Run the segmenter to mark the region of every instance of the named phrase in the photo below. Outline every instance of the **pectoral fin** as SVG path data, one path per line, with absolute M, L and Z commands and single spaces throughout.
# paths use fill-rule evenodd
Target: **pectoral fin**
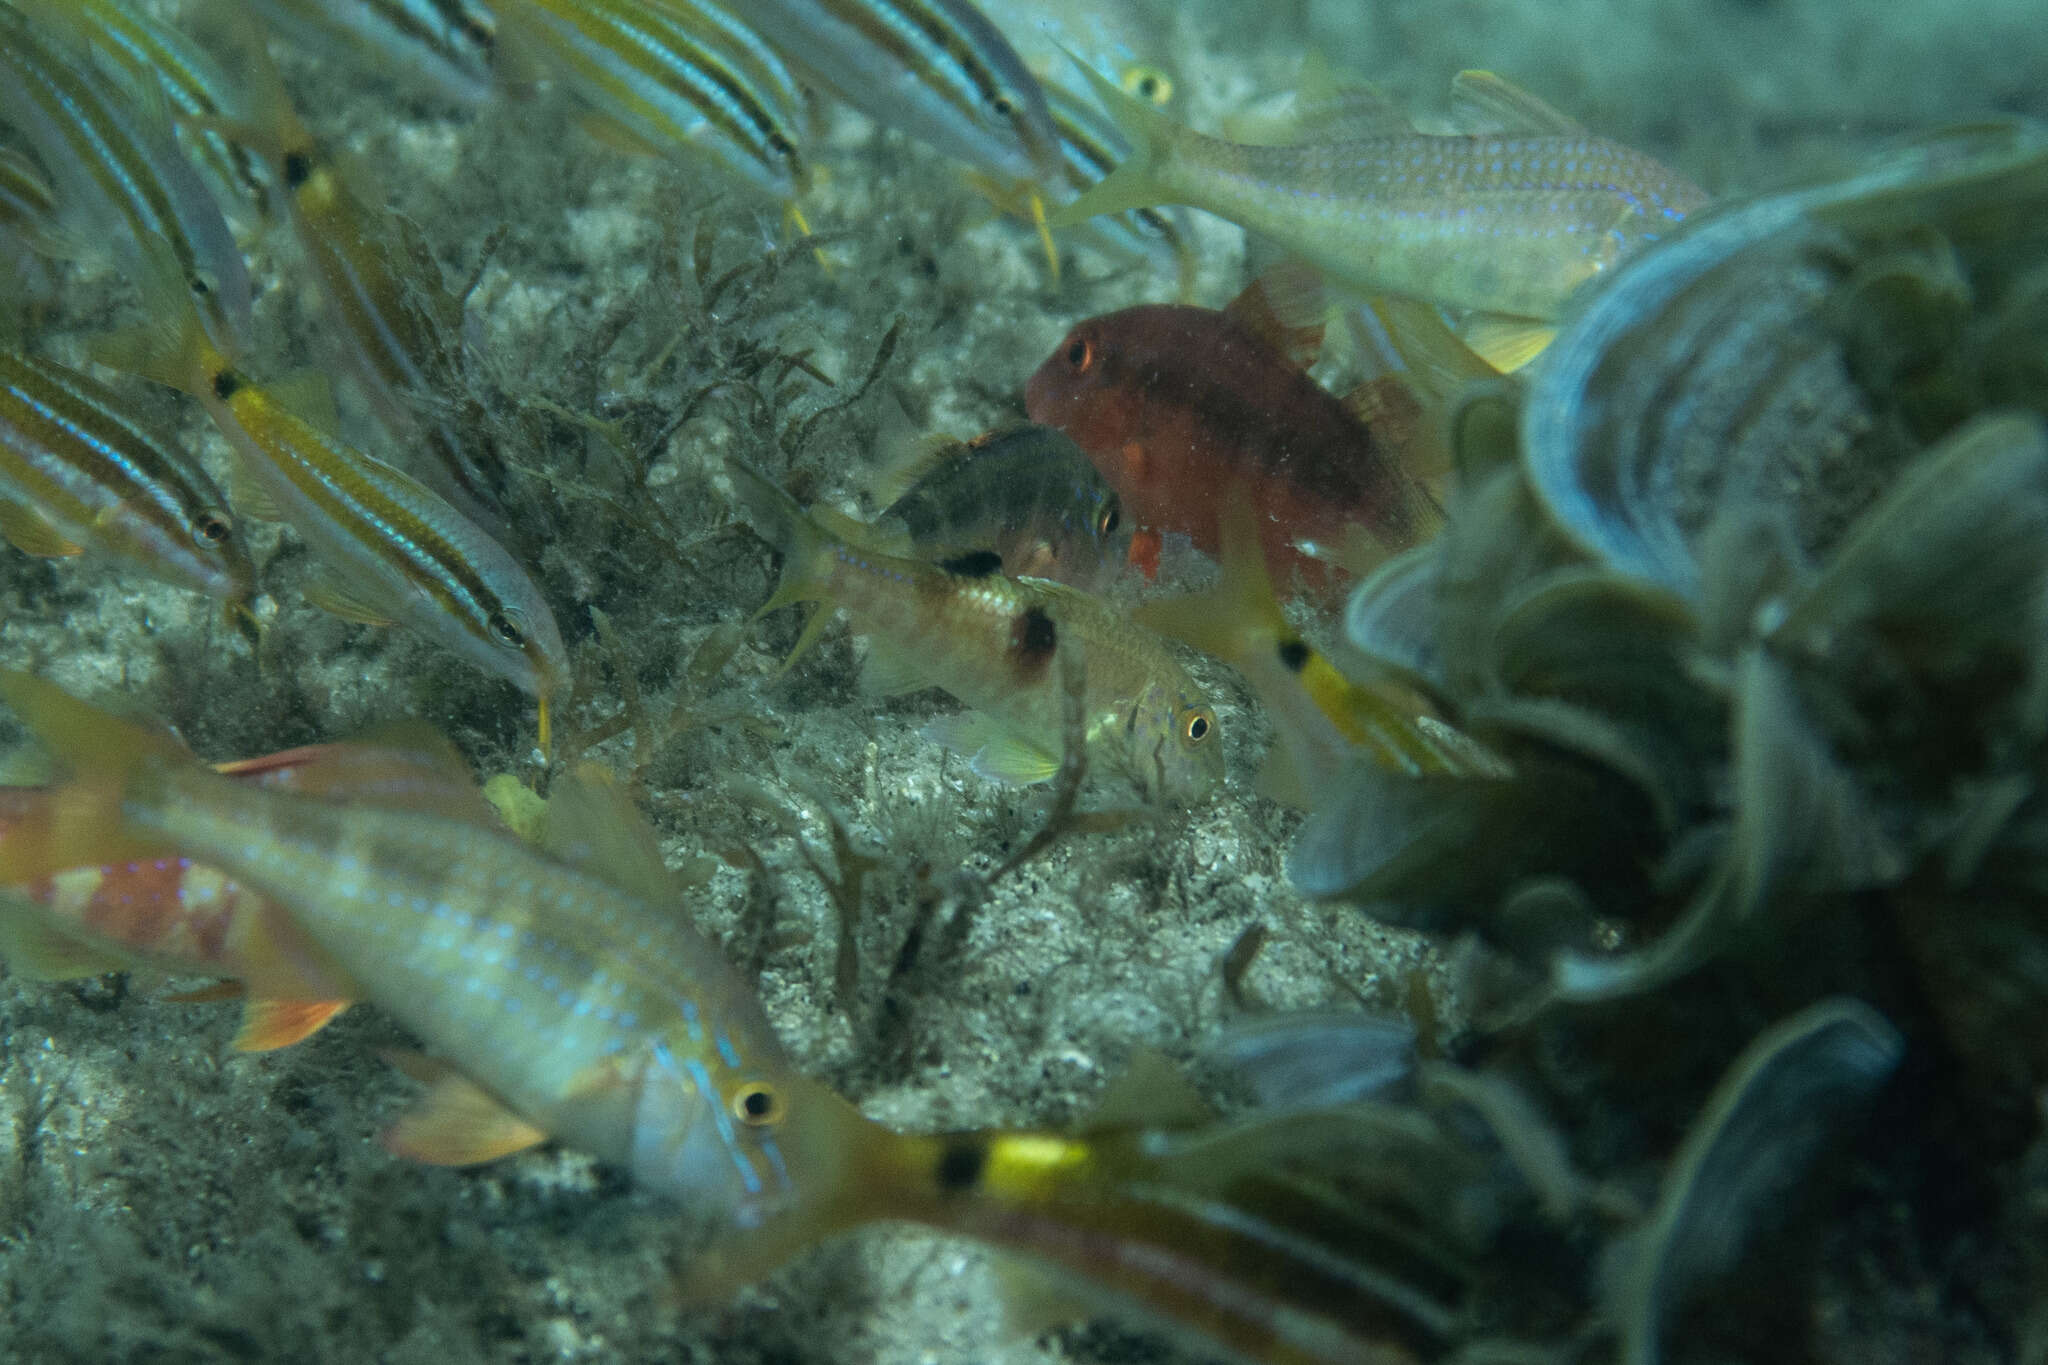
M 82 547 L 68 540 L 38 511 L 24 504 L 12 502 L 0 502 L 0 535 L 17 549 L 28 555 L 47 558 L 76 556 L 82 552 Z
M 304 594 L 309 603 L 344 620 L 363 625 L 383 627 L 391 625 L 395 618 L 390 609 L 374 599 L 376 594 L 364 591 L 328 571 L 323 571 L 307 583 Z
M 73 980 L 127 969 L 130 963 L 118 956 L 63 932 L 40 907 L 15 893 L 0 894 L 0 955 L 12 970 L 32 979 L 48 981 Z
M 454 1166 L 482 1164 L 539 1144 L 548 1135 L 511 1112 L 479 1086 L 443 1062 L 412 1052 L 386 1050 L 382 1055 L 392 1066 L 430 1087 L 420 1101 L 383 1132 L 381 1142 L 393 1154 L 428 1164 Z

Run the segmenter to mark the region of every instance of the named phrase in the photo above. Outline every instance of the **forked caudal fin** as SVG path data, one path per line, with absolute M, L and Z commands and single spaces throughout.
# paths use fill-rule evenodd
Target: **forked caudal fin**
M 1179 202 L 1159 177 L 1160 166 L 1169 162 L 1176 142 L 1191 135 L 1158 110 L 1120 89 L 1083 61 L 1070 55 L 1130 144 L 1132 151 L 1108 176 L 1047 216 L 1046 223 L 1055 228 L 1076 225 L 1096 216 Z

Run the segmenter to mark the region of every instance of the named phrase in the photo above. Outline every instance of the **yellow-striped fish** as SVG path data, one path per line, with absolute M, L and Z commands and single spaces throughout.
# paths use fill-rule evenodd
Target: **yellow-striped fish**
M 1084 720 L 1090 757 L 1130 776 L 1153 798 L 1195 804 L 1207 799 L 1223 777 L 1222 743 L 1214 712 L 1164 644 L 1097 598 L 1060 583 L 1001 575 L 999 555 L 984 550 L 935 564 L 872 550 L 831 533 L 761 472 L 734 461 L 727 465 L 740 506 L 756 531 L 784 554 L 781 583 L 762 612 L 795 603 L 823 602 L 796 651 L 800 653 L 829 620 L 832 608 L 846 609 L 857 632 L 872 637 L 864 682 L 883 694 L 937 685 L 974 710 L 972 714 L 940 723 L 930 733 L 971 758 L 976 771 L 994 780 L 1027 783 L 1051 779 L 1060 767 L 1064 733 L 1061 651 L 1079 644 L 1085 672 Z
M 179 29 L 153 16 L 133 0 L 12 0 L 38 22 L 64 26 L 78 42 L 117 67 L 139 99 L 150 99 L 159 90 L 180 123 L 179 132 L 220 189 L 232 194 L 261 194 L 261 185 L 248 154 L 208 125 L 240 116 L 239 93 L 207 51 Z
M 213 773 L 160 734 L 109 715 L 25 674 L 0 676 L 0 693 L 48 745 L 69 774 L 44 839 L 0 845 L 0 885 L 30 881 L 66 867 L 173 854 L 209 865 L 280 905 L 365 999 L 386 1010 L 433 1049 L 442 1066 L 424 1103 L 385 1136 L 404 1155 L 451 1165 L 487 1160 L 553 1137 L 617 1164 L 648 1190 L 684 1204 L 696 1217 L 744 1227 L 761 1222 L 845 1161 L 830 1114 L 847 1106 L 794 1073 L 752 989 L 684 919 L 652 835 L 625 801 L 574 775 L 556 784 L 548 808 L 549 841 L 572 862 L 535 850 L 501 827 L 456 762 L 446 781 L 367 784 L 354 794 L 333 783 L 317 798 Z
M 507 471 L 465 382 L 462 353 L 464 305 L 447 287 L 433 254 L 410 219 L 392 212 L 360 163 L 334 154 L 301 121 L 273 64 L 259 41 L 246 45 L 245 65 L 254 117 L 246 122 L 216 124 L 265 160 L 281 211 L 290 221 L 334 320 L 350 367 L 382 424 L 397 442 L 417 452 L 412 468 L 432 487 L 496 536 L 506 534 Z
M 808 187 L 809 170 L 800 147 L 804 106 L 802 93 L 784 61 L 733 11 L 716 0 L 499 0 L 501 43 L 559 76 L 590 113 L 585 125 L 604 140 L 644 153 L 708 162 L 788 205 Z
M 324 573 L 309 590 L 310 601 L 342 617 L 367 624 L 404 624 L 539 699 L 541 745 L 549 746 L 550 704 L 568 694 L 570 666 L 553 614 L 526 571 L 488 534 L 422 483 L 302 420 L 233 365 L 159 276 L 153 291 L 151 331 L 128 361 L 149 377 L 198 397 L 234 451 L 238 463 L 237 504 L 251 516 L 286 521 L 305 541 Z
M 249 604 L 254 588 L 254 567 L 226 500 L 198 463 L 160 435 L 117 393 L 80 372 L 42 358 L 0 351 L 0 533 L 17 548 L 34 555 L 63 556 L 89 550 L 123 560 L 157 579 L 221 599 L 229 620 L 244 631 L 254 629 Z
M 225 345 L 246 335 L 251 303 L 250 285 L 243 259 L 207 187 L 147 103 L 133 98 L 99 70 L 90 54 L 44 36 L 47 30 L 10 5 L 0 5 L 0 112 L 30 145 L 56 184 L 69 221 L 63 225 L 75 240 L 112 239 L 116 254 L 137 273 L 150 269 L 151 253 L 169 252 L 185 289 L 215 338 Z
M 750 23 L 794 64 L 881 125 L 897 129 L 974 168 L 1005 181 L 1056 182 L 1060 174 L 1058 139 L 1042 90 L 1002 35 L 969 0 L 753 0 L 747 10 Z
M 1520 127 L 1500 134 L 1433 136 L 1406 130 L 1277 146 L 1252 146 L 1210 138 L 1185 129 L 1083 65 L 1085 76 L 1132 143 L 1133 153 L 1111 176 L 1053 215 L 1054 225 L 1081 222 L 1096 214 L 1169 203 L 1199 207 L 1259 232 L 1364 293 L 1405 295 L 1459 308 L 1540 320 L 1554 319 L 1577 288 L 1667 231 L 1707 201 L 1704 192 L 1657 161 L 1617 142 L 1591 134 L 1486 73 L 1467 73 L 1466 83 L 1484 85 L 1488 109 Z
M 365 61 L 379 75 L 398 77 L 408 85 L 460 106 L 479 106 L 495 94 L 490 68 L 495 49 L 495 15 L 479 0 L 256 0 L 256 5 L 270 25 L 307 51 L 348 61 Z

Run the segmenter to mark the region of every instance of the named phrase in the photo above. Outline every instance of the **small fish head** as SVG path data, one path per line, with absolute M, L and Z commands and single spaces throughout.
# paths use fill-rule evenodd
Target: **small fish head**
M 635 1182 L 676 1199 L 707 1225 L 743 1233 L 813 1204 L 830 1204 L 845 1195 L 844 1129 L 850 1108 L 827 1090 L 789 1070 L 771 1041 L 762 1042 L 763 1065 L 728 1044 L 713 1054 L 678 1037 L 657 1043 L 643 1080 L 636 1113 L 632 1163 Z M 740 1066 L 728 1065 L 725 1057 L 740 1057 Z
M 1133 706 L 1127 722 L 1126 751 L 1132 774 L 1150 800 L 1192 806 L 1207 802 L 1221 782 L 1225 772 L 1221 734 L 1213 707 L 1189 691 L 1155 683 L 1147 688 Z
M 491 656 L 485 665 L 492 671 L 512 679 L 523 689 L 543 700 L 568 697 L 572 671 L 556 621 L 544 602 L 536 595 L 524 602 L 503 600 L 487 604 L 482 626 Z
M 1114 356 L 1103 317 L 1081 323 L 1070 331 L 1026 383 L 1026 410 L 1032 421 L 1067 433 L 1101 469 L 1100 451 L 1122 442 L 1128 421 L 1119 403 L 1112 375 Z

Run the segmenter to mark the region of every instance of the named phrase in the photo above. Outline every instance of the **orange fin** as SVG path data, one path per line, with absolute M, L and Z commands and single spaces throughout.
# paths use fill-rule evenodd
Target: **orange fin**
M 1265 270 L 1222 310 L 1226 315 L 1305 370 L 1316 364 L 1324 341 L 1326 308 L 1320 275 L 1307 264 L 1289 259 Z
M 234 1050 L 244 1052 L 268 1051 L 294 1044 L 317 1032 L 348 1006 L 348 1001 L 339 1000 L 251 999 L 245 1005 L 243 1023 L 233 1042 Z
M 502 1103 L 446 1063 L 414 1052 L 387 1050 L 380 1054 L 398 1070 L 430 1087 L 420 1101 L 383 1132 L 382 1143 L 393 1154 L 428 1164 L 454 1166 L 485 1163 L 539 1144 L 548 1135 L 510 1112 Z

